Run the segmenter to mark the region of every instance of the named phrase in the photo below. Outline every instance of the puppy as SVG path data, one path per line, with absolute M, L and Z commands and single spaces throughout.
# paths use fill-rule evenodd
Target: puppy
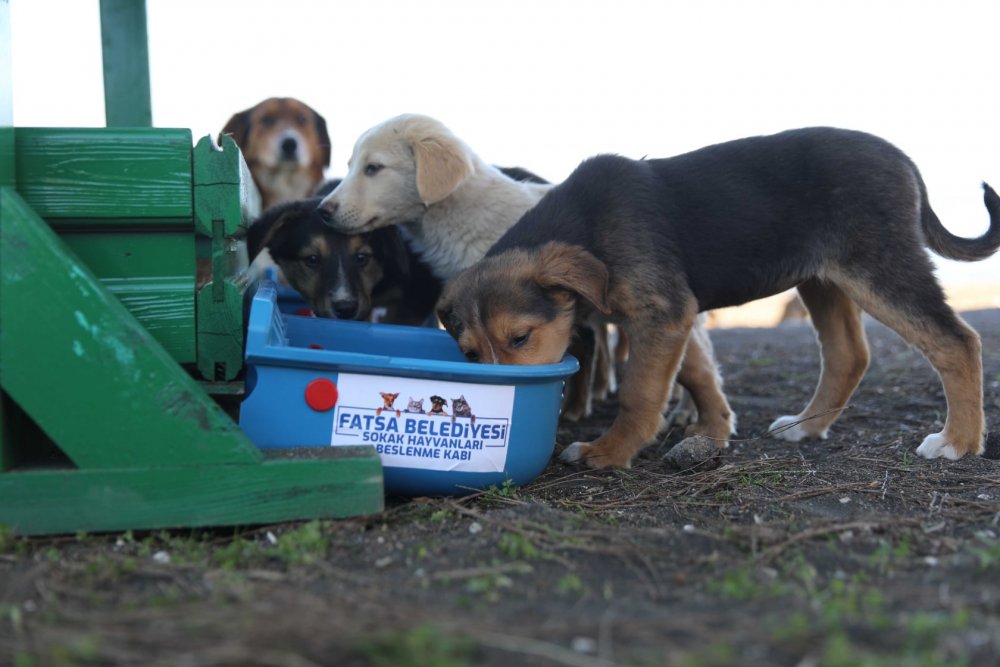
M 307 198 L 322 180 L 324 168 L 330 165 L 331 144 L 325 119 L 308 105 L 294 98 L 269 98 L 250 108 L 233 115 L 222 130 L 220 134 L 230 134 L 240 149 L 262 198 L 262 208 L 267 209 L 275 204 Z
M 707 358 L 703 343 L 689 332 L 699 311 L 741 304 L 796 287 L 817 332 L 823 361 L 818 387 L 807 406 L 799 414 L 777 418 L 770 431 L 782 439 L 824 438 L 861 379 L 870 359 L 860 316 L 863 308 L 924 353 L 941 377 L 949 410 L 942 432 L 928 435 L 916 451 L 922 456 L 955 458 L 983 452 L 985 432 L 980 339 L 946 303 L 924 246 L 949 259 L 972 261 L 987 258 L 1000 247 L 1000 197 L 983 183 L 991 227 L 980 239 L 964 239 L 948 232 L 931 209 L 924 184 L 914 163 L 893 145 L 868 134 L 832 128 L 809 128 L 715 145 L 673 158 L 637 161 L 607 154 L 589 159 L 521 219 L 479 263 L 446 285 L 438 315 L 469 360 L 491 363 L 541 364 L 558 362 L 567 347 L 573 322 L 595 315 L 620 325 L 628 335 L 631 351 L 619 394 L 621 409 L 609 430 L 593 442 L 573 442 L 561 455 L 594 466 L 628 466 L 633 457 L 660 430 L 660 411 L 687 345 L 686 361 Z M 723 445 L 727 436 L 726 419 L 698 402 L 700 430 Z M 720 393 L 707 364 L 700 377 L 703 394 Z
M 426 116 L 409 114 L 394 117 L 368 130 L 356 142 L 349 163 L 349 171 L 339 186 L 325 197 L 321 205 L 329 214 L 330 224 L 340 232 L 355 234 L 398 224 L 413 249 L 441 279 L 447 281 L 482 258 L 507 230 L 553 187 L 527 170 L 512 167 L 503 171 L 485 162 L 440 122 Z M 563 410 L 564 418 L 573 421 L 590 414 L 593 393 L 602 398 L 611 383 L 606 327 L 581 321 L 572 351 L 581 361 L 581 372 L 570 381 Z
M 363 234 L 347 235 L 336 232 L 326 224 L 322 210 L 317 208 L 320 197 L 277 205 L 269 209 L 249 227 L 247 235 L 248 254 L 254 258 L 251 273 L 259 273 L 271 261 L 279 267 L 283 280 L 301 294 L 317 316 L 367 321 L 375 308 L 385 309 L 384 322 L 419 325 L 433 315 L 433 306 L 441 290 L 441 283 L 408 249 L 395 228 L 386 228 Z
M 330 224 L 341 233 L 356 234 L 398 224 L 412 246 L 441 280 L 447 280 L 483 257 L 500 236 L 547 192 L 551 185 L 512 179 L 485 162 L 441 123 L 426 116 L 407 114 L 390 119 L 368 130 L 357 140 L 350 159 L 348 172 L 339 186 L 324 199 L 321 205 L 329 214 Z

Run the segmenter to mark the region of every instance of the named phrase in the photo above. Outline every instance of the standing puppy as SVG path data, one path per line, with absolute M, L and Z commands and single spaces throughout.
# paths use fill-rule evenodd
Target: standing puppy
M 262 198 L 262 208 L 267 209 L 275 204 L 303 199 L 311 195 L 323 177 L 323 170 L 330 165 L 331 144 L 325 119 L 308 105 L 294 98 L 269 98 L 248 109 L 233 115 L 222 130 L 220 134 L 230 134 L 240 149 Z
M 660 412 L 687 346 L 687 363 L 704 356 L 704 346 L 689 332 L 699 311 L 737 305 L 797 287 L 817 332 L 823 360 L 819 383 L 811 402 L 797 415 L 778 418 L 771 427 L 783 439 L 823 438 L 860 381 L 870 359 L 860 317 L 862 308 L 922 351 L 941 376 L 949 410 L 943 431 L 928 435 L 916 451 L 922 456 L 955 458 L 983 452 L 985 432 L 980 337 L 947 305 L 924 246 L 947 258 L 969 261 L 987 258 L 1000 246 L 1000 197 L 984 183 L 990 228 L 980 239 L 966 239 L 948 233 L 930 207 L 924 183 L 911 160 L 888 142 L 867 134 L 830 128 L 811 128 L 723 143 L 669 159 L 639 161 L 608 155 L 589 159 L 531 210 L 495 245 L 484 260 L 447 285 L 438 308 L 439 316 L 469 359 L 492 363 L 540 364 L 558 362 L 566 348 L 573 322 L 595 314 L 620 325 L 626 332 L 632 349 L 619 394 L 621 409 L 609 431 L 591 443 L 572 443 L 561 456 L 594 466 L 625 465 L 661 428 Z M 718 414 L 706 414 L 703 433 L 724 442 L 727 432 Z M 710 372 L 700 378 L 711 386 Z
M 429 264 L 436 275 L 446 281 L 484 257 L 501 236 L 553 187 L 529 172 L 516 168 L 501 169 L 488 164 L 438 120 L 418 114 L 405 114 L 390 119 L 364 132 L 355 144 L 345 179 L 322 202 L 331 224 L 339 232 L 355 234 L 397 224 L 420 257 Z M 581 322 L 573 351 L 581 361 L 582 371 L 572 378 L 566 393 L 563 417 L 574 421 L 589 414 L 592 384 L 599 398 L 609 383 L 606 327 Z M 686 372 L 679 381 L 691 390 Z M 696 387 L 692 392 L 696 405 L 699 401 Z M 690 382 L 701 382 L 696 376 Z

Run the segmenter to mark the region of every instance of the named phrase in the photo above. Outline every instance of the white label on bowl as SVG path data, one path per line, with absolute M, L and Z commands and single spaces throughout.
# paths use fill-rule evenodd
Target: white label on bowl
M 340 373 L 337 381 L 338 397 L 333 423 L 332 444 L 336 446 L 368 444 L 376 448 L 385 466 L 447 471 L 480 472 L 502 472 L 505 467 L 515 388 L 511 386 L 474 384 L 422 379 Z

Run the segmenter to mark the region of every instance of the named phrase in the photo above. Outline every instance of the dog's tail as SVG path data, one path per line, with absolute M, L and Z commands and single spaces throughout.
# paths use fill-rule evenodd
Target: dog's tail
M 977 238 L 972 239 L 954 235 L 945 228 L 927 202 L 926 193 L 922 193 L 922 226 L 928 246 L 939 255 L 948 259 L 964 261 L 975 261 L 985 259 L 1000 249 L 1000 197 L 985 181 L 982 185 L 984 192 L 984 202 L 990 216 L 990 225 L 987 231 Z

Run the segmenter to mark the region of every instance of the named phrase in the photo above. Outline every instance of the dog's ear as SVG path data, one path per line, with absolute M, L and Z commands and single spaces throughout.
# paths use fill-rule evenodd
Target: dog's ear
M 416 164 L 416 183 L 419 196 L 425 205 L 431 205 L 448 197 L 473 171 L 474 167 L 468 149 L 454 137 L 443 134 L 436 134 L 415 139 L 412 143 Z
M 453 338 L 457 340 L 461 334 L 462 330 L 461 324 L 455 316 L 453 304 L 449 294 L 447 292 L 440 297 L 435 309 L 437 316 L 442 325 L 445 329 Z
M 607 296 L 609 277 L 606 265 L 581 247 L 558 242 L 548 242 L 539 251 L 538 267 L 534 278 L 543 288 L 560 288 L 576 293 L 585 299 L 602 314 L 609 315 L 611 311 Z
M 316 130 L 319 136 L 320 146 L 322 150 L 321 155 L 322 165 L 329 168 L 331 160 L 331 150 L 332 144 L 328 133 L 326 119 L 313 109 Z
M 236 144 L 245 152 L 249 138 L 251 108 L 233 115 L 226 124 L 219 134 L 218 142 L 221 146 L 222 136 L 228 134 L 232 136 Z
M 278 232 L 294 218 L 292 209 L 287 205 L 280 205 L 280 208 L 271 208 L 249 226 L 246 237 L 248 256 L 251 261 L 265 248 L 269 246 Z

